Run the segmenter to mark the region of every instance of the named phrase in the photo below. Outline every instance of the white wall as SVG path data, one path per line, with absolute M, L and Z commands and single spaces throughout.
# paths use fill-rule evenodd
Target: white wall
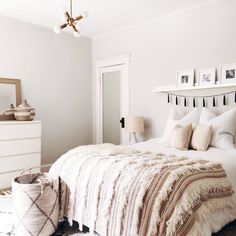
M 36 119 L 42 120 L 43 128 L 42 150 L 43 152 L 42 159 L 43 163 L 50 163 L 58 158 L 61 154 L 78 145 L 91 143 L 92 139 L 92 130 L 91 126 L 92 120 L 92 90 L 91 67 L 91 40 L 84 38 L 76 39 L 72 35 L 66 34 L 56 35 L 50 30 L 13 20 L 4 17 L 0 17 L 0 77 L 7 78 L 21 79 L 22 85 L 22 92 L 23 98 L 27 98 L 29 104 L 36 108 Z
M 151 93 L 154 86 L 176 84 L 176 71 L 181 69 L 196 68 L 197 70 L 206 68 L 217 67 L 221 64 L 236 62 L 236 13 L 235 15 L 236 4 L 236 0 L 219 0 L 219 1 L 184 12 L 163 17 L 158 20 L 105 36 L 93 39 L 93 60 L 116 56 L 129 53 L 131 54 L 130 63 L 130 108 L 131 114 L 144 116 L 146 119 L 146 129 L 145 138 L 154 137 L 160 135 L 163 130 L 166 117 L 170 107 L 167 103 L 166 96 Z

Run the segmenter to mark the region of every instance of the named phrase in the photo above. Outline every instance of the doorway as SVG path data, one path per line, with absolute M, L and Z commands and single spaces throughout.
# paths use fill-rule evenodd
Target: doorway
M 95 113 L 96 121 L 95 123 L 96 127 L 95 129 L 96 133 L 96 143 L 111 143 L 119 145 L 120 144 L 128 144 L 129 139 L 129 135 L 122 126 L 120 122 L 124 117 L 129 115 L 129 68 L 128 64 L 129 60 L 129 56 L 124 56 L 126 57 L 121 57 L 102 60 L 103 61 L 96 61 L 96 115 Z

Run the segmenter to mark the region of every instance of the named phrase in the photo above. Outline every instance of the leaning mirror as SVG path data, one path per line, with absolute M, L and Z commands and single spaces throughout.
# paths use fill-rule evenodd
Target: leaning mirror
M 14 107 L 16 107 L 21 104 L 21 84 L 20 80 L 14 79 L 6 79 L 0 78 L 0 120 L 13 120 L 15 116 L 11 115 L 4 115 L 4 113 L 7 109 L 11 108 L 10 107 L 12 103 Z

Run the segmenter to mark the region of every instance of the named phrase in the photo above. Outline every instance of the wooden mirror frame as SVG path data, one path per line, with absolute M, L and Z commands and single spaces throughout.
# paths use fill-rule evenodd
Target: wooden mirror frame
M 21 94 L 21 80 L 17 79 L 0 78 L 0 84 L 11 84 L 15 85 L 16 101 L 16 106 L 19 106 L 20 105 L 22 101 Z M 0 113 L 0 121 L 13 120 L 14 120 L 14 116 L 12 115 L 1 115 Z

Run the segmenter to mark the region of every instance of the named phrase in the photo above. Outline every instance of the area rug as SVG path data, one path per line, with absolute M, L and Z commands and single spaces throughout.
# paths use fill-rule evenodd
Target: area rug
M 13 228 L 13 216 L 11 192 L 1 192 L 0 195 L 0 236 L 15 236 L 12 232 Z M 87 227 L 83 227 L 83 232 L 78 231 L 78 223 L 74 222 L 72 228 L 65 219 L 65 221 L 60 223 L 58 227 L 57 232 L 54 233 L 53 236 L 84 236 L 89 235 L 89 230 Z M 236 236 L 236 221 L 234 221 L 229 224 L 223 228 L 220 232 L 212 235 L 214 236 Z

